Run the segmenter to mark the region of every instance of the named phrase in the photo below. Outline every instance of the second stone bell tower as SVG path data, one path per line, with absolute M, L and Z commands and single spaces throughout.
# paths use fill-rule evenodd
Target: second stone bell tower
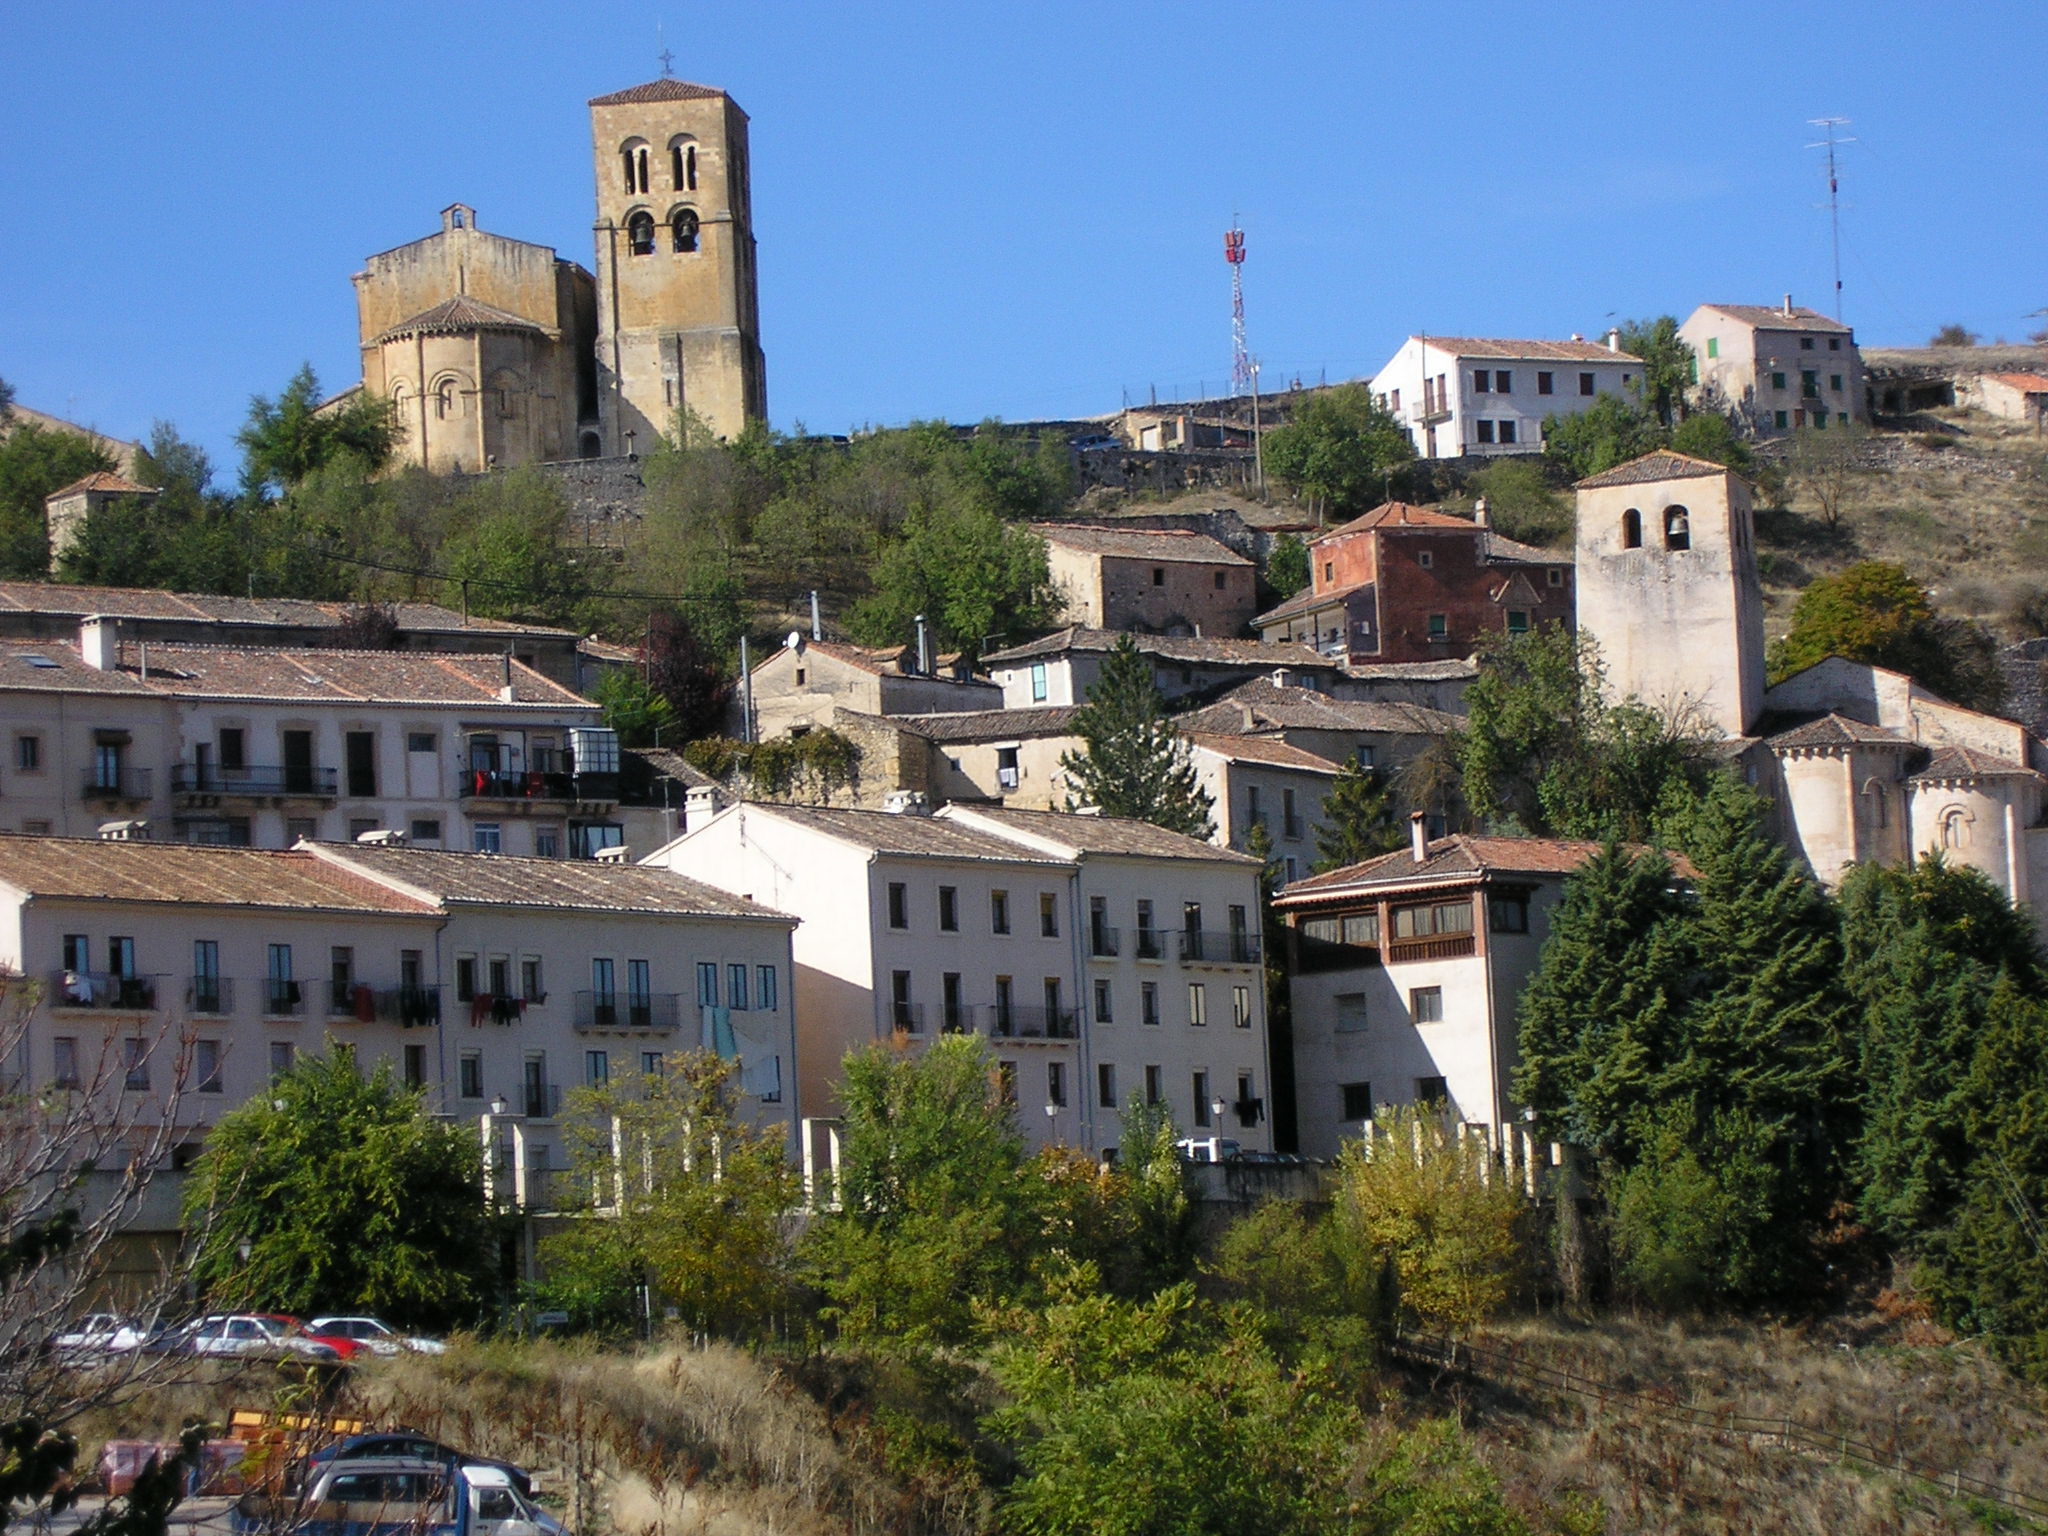
M 735 438 L 748 421 L 765 418 L 765 364 L 759 340 L 755 245 L 751 224 L 747 116 L 723 91 L 666 77 L 591 100 L 596 192 L 596 253 L 598 442 L 582 441 L 583 454 L 648 453 L 659 436 L 676 434 L 679 411 L 687 410 L 720 438 Z

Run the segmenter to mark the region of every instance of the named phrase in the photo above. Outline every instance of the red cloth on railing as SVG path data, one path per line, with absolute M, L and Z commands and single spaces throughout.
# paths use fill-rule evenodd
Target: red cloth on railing
M 350 998 L 352 1012 L 356 1021 L 362 1023 L 374 1023 L 375 1015 L 374 994 L 372 988 L 364 984 L 357 984 L 351 989 Z

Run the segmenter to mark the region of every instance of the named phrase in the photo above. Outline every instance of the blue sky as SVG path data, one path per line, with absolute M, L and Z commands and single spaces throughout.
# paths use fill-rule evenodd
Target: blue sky
M 593 209 L 586 98 L 655 76 L 661 27 L 682 77 L 725 87 L 751 115 L 764 335 L 774 424 L 823 431 L 918 418 L 1083 414 L 1227 380 L 1231 348 L 1221 234 L 1236 211 L 1248 233 L 1247 311 L 1266 378 L 1370 373 L 1410 331 L 1552 337 L 1708 301 L 1829 303 L 1828 233 L 1811 117 L 1851 117 L 1843 170 L 1845 314 L 1866 344 L 1918 344 L 1945 321 L 2018 340 L 2047 301 L 2048 11 L 2036 3 L 1789 5 L 1106 3 L 603 3 L 97 4 L 11 8 L 0 51 L 0 369 L 25 403 L 136 436 L 163 417 L 210 448 L 225 473 L 246 403 L 310 360 L 330 388 L 356 378 L 351 276 L 364 256 L 429 232 L 444 203 L 473 203 L 484 228 L 547 244 L 588 266 Z

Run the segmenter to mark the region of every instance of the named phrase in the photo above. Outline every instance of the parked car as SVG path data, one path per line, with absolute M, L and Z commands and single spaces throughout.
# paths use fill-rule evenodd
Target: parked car
M 84 1316 L 70 1330 L 55 1337 L 51 1343 L 57 1351 L 70 1353 L 126 1353 L 140 1348 L 149 1336 L 148 1330 L 129 1323 L 115 1314 L 99 1313 Z
M 444 1353 L 447 1346 L 441 1340 L 400 1333 L 375 1317 L 317 1317 L 305 1324 L 308 1335 L 327 1342 L 340 1340 L 354 1343 L 373 1354 L 389 1356 L 408 1351 L 433 1354 Z
M 416 1457 L 380 1457 L 329 1462 L 308 1479 L 297 1496 L 245 1495 L 234 1508 L 231 1526 L 238 1536 L 288 1529 L 298 1536 L 569 1536 L 562 1526 L 516 1487 L 505 1471 L 494 1465 Z
M 1115 436 L 1104 434 L 1088 434 L 1076 436 L 1070 439 L 1070 446 L 1077 452 L 1115 451 L 1123 447 L 1122 442 Z
M 344 1357 L 343 1341 L 325 1341 L 309 1338 L 297 1320 L 279 1314 L 212 1314 L 193 1321 L 167 1339 L 169 1349 L 203 1356 L 296 1358 L 336 1363 Z
M 319 1470 L 331 1463 L 397 1458 L 494 1469 L 504 1474 L 523 1497 L 532 1498 L 531 1474 L 511 1462 L 468 1454 L 409 1430 L 372 1432 L 348 1438 L 313 1452 L 304 1459 L 300 1476 L 302 1485 L 315 1479 Z

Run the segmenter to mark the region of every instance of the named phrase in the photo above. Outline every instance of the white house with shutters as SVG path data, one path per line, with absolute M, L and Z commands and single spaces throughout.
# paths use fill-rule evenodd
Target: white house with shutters
M 1408 430 L 1419 456 L 1430 459 L 1539 453 L 1543 448 L 1542 424 L 1547 417 L 1575 415 L 1591 407 L 1603 393 L 1629 399 L 1641 386 L 1643 364 L 1639 358 L 1620 350 L 1618 333 L 1610 332 L 1606 342 L 1521 340 L 1413 335 L 1369 382 L 1375 400 Z

